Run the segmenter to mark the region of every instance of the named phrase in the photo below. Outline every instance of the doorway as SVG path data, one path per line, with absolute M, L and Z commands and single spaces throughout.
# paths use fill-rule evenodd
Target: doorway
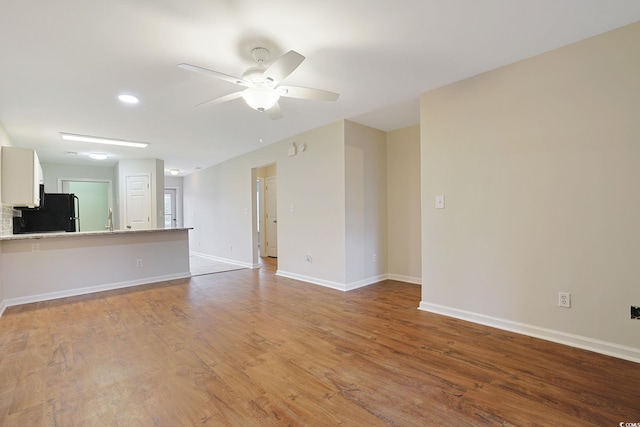
M 263 196 L 264 178 L 258 178 L 255 180 L 256 186 L 256 196 L 255 200 L 256 206 L 255 215 L 255 219 L 257 238 L 257 242 L 258 256 L 261 257 L 261 249 L 265 246 L 262 242 L 264 225 L 263 224 L 263 215 L 264 205 L 262 200 Z
M 277 240 L 277 168 L 275 163 L 256 168 L 252 169 L 252 178 L 254 185 L 252 185 L 252 191 L 254 195 L 253 200 L 254 207 L 253 212 L 254 216 L 253 220 L 254 248 L 254 266 L 265 267 L 264 260 L 268 257 L 272 260 L 271 264 L 277 264 L 278 249 Z
M 58 187 L 62 193 L 70 193 L 75 194 L 78 198 L 78 207 L 80 231 L 101 231 L 108 229 L 109 223 L 108 219 L 109 211 L 112 207 L 111 186 L 111 181 L 105 180 L 96 180 L 60 179 Z
M 164 193 L 164 228 L 177 228 L 177 205 L 176 200 L 177 190 L 172 188 L 165 188 Z

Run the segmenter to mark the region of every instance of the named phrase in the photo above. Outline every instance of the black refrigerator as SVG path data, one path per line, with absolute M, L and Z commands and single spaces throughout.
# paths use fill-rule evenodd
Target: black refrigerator
M 44 193 L 40 208 L 18 208 L 21 212 L 21 217 L 15 217 L 13 227 L 14 234 L 52 232 L 73 232 L 80 231 L 79 214 L 79 202 L 78 198 L 75 194 L 57 193 Z

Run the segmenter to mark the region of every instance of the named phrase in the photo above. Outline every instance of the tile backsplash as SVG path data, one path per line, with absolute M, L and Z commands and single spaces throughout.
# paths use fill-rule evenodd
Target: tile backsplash
M 13 216 L 19 216 L 20 212 L 16 210 L 11 206 L 5 205 L 3 204 L 0 212 L 1 226 L 0 231 L 0 235 L 2 236 L 13 235 Z

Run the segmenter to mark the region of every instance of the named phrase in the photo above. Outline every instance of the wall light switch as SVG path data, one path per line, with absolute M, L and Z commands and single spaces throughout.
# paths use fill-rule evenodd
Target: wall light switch
M 445 196 L 443 195 L 436 195 L 435 198 L 435 208 L 438 209 L 444 209 L 445 207 Z

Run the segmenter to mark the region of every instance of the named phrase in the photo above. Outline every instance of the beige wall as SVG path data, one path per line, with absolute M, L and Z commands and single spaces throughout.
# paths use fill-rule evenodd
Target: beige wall
M 262 178 L 277 176 L 277 168 L 275 164 L 270 164 L 272 165 L 265 166 L 257 169 L 257 177 Z
M 388 218 L 388 269 L 390 278 L 417 284 L 421 283 L 421 221 L 420 166 L 420 127 L 417 125 L 387 133 L 387 176 Z
M 4 235 L 7 234 L 12 234 L 12 226 L 13 206 L 4 206 L 3 204 L 0 208 L 0 234 Z M 5 146 L 12 146 L 11 142 L 2 122 L 0 122 L 0 147 Z M 1 178 L 1 172 L 0 175 L 0 190 L 2 185 Z M 1 164 L 1 149 L 0 151 L 0 166 Z M 1 199 L 1 193 L 0 195 L 0 201 Z M 2 300 L 0 297 L 0 301 Z
M 114 184 L 115 178 L 113 167 L 105 166 L 72 165 L 51 163 L 41 163 L 43 174 L 45 188 L 45 192 L 50 193 L 55 193 L 63 191 L 58 182 L 62 179 L 87 180 L 90 179 L 110 181 Z
M 124 200 L 119 200 L 119 195 L 126 198 L 126 176 L 148 174 L 150 178 L 151 196 L 151 228 L 164 228 L 164 161 L 159 159 L 144 159 L 142 160 L 123 160 L 119 161 L 115 171 L 118 182 L 116 186 L 118 188 L 116 201 L 119 203 L 117 219 L 124 219 Z M 115 226 L 125 230 L 126 224 L 122 223 Z
M 348 289 L 373 283 L 385 279 L 388 271 L 387 262 L 387 167 L 386 136 L 385 132 L 345 120 L 345 170 L 345 216 L 346 284 Z
M 640 27 L 639 23 L 423 94 L 421 100 L 423 286 L 421 307 L 606 352 L 640 361 L 640 322 L 630 319 L 630 305 L 640 305 L 640 232 L 638 186 L 640 179 Z M 572 293 L 572 307 L 568 309 L 557 306 L 559 290 Z M 446 195 L 446 210 L 434 210 L 434 195 Z
M 0 224 L 3 230 L 7 229 L 9 219 L 8 216 L 8 211 L 9 207 L 5 208 L 0 204 Z M 2 122 L 0 120 L 0 146 L 12 146 L 11 142 Z M 5 308 L 5 307 L 2 278 L 2 264 L 0 261 L 0 314 L 1 316 Z M 2 250 L 0 245 L 0 258 L 1 260 Z M 1 188 L 1 170 L 0 172 L 0 190 Z M 0 158 L 0 166 L 1 164 L 1 156 Z M 0 151 L 0 157 L 1 155 L 1 149 Z M 0 201 L 1 199 L 1 193 L 0 195 Z
M 387 186 L 392 182 L 396 192 L 394 200 L 400 205 L 411 207 L 418 203 L 413 199 L 419 186 L 419 170 L 411 166 L 411 171 L 394 180 L 387 173 L 387 157 L 392 150 L 395 163 L 394 172 L 400 173 L 403 163 L 417 163 L 419 169 L 417 126 L 391 137 L 397 148 L 387 149 L 387 133 L 346 121 L 341 121 L 298 135 L 185 177 L 184 190 L 185 226 L 192 227 L 190 251 L 251 266 L 257 265 L 256 244 L 257 236 L 253 233 L 254 191 L 252 179 L 265 173 L 264 165 L 274 165 L 278 179 L 278 273 L 282 275 L 343 290 L 347 290 L 387 278 L 389 271 L 388 241 L 400 241 L 408 233 L 413 233 L 405 250 L 411 252 L 410 257 L 419 257 L 420 213 L 414 212 L 403 220 L 403 227 L 388 228 L 388 211 Z M 398 280 L 414 279 L 419 282 L 419 268 L 405 269 L 405 265 L 397 265 L 394 274 Z M 291 158 L 287 153 L 292 143 L 305 144 L 306 149 Z M 306 263 L 305 255 L 311 255 L 312 263 Z M 395 237 L 397 231 L 405 234 Z
M 257 242 L 254 233 L 254 197 L 256 169 L 272 163 L 276 163 L 278 180 L 278 270 L 280 274 L 334 287 L 344 286 L 345 277 L 344 254 L 344 193 L 344 174 L 330 171 L 344 171 L 344 122 L 337 122 L 326 126 L 306 132 L 185 177 L 184 190 L 185 226 L 194 227 L 190 241 L 190 251 L 249 265 L 257 264 Z M 305 144 L 306 149 L 295 156 L 287 156 L 288 149 L 293 142 Z M 312 264 L 305 262 L 305 255 L 312 255 Z

